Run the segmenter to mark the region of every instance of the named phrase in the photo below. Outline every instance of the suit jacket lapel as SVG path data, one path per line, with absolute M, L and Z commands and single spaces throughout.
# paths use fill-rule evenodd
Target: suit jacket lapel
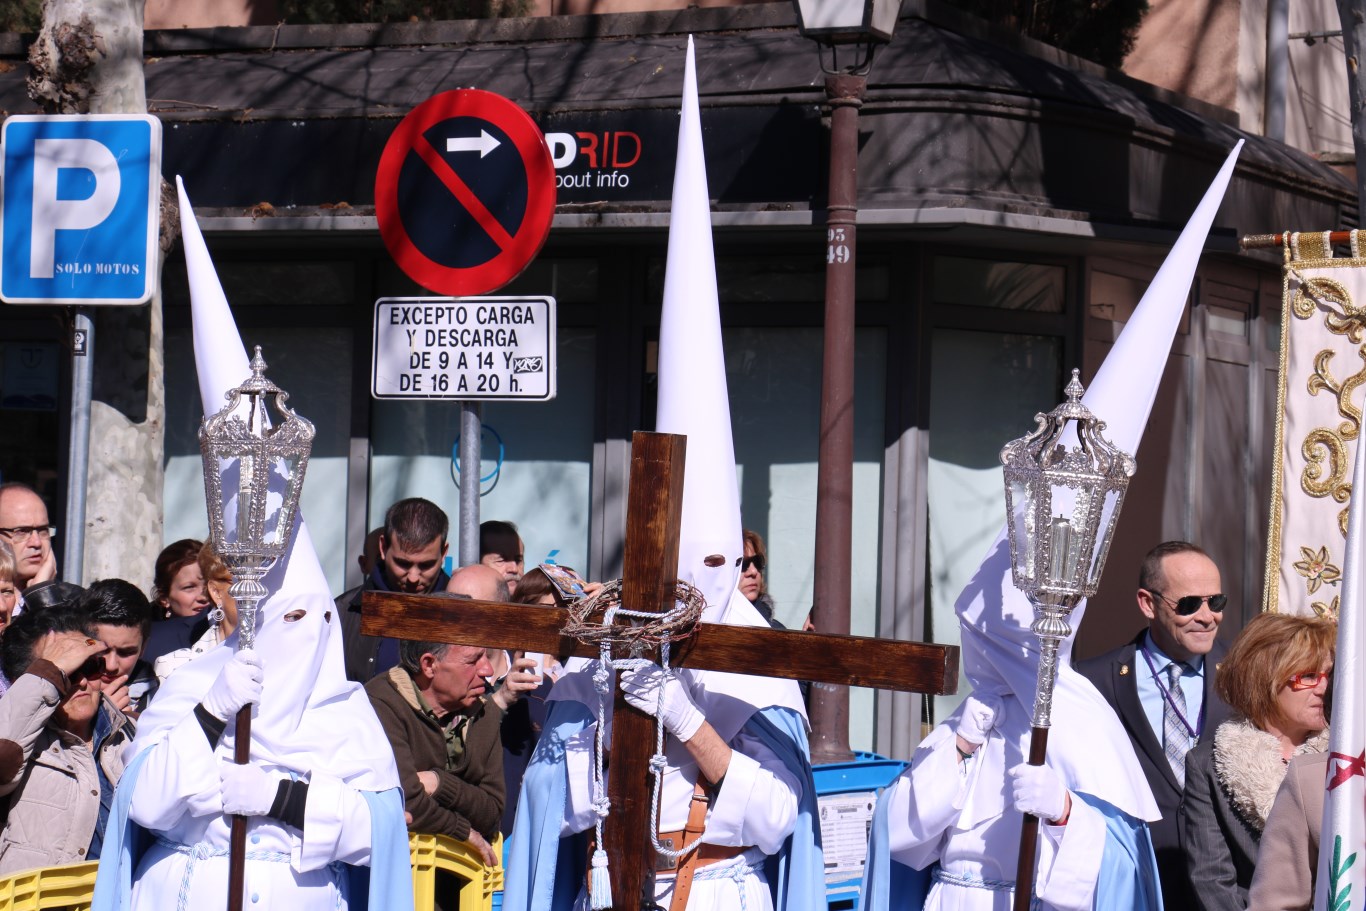
M 1167 760 L 1160 735 L 1152 730 L 1137 692 L 1137 678 L 1140 670 L 1137 658 L 1137 641 L 1120 653 L 1112 669 L 1114 687 L 1120 715 L 1129 726 L 1135 742 L 1155 766 L 1161 769 L 1169 785 L 1175 790 L 1180 790 L 1180 786 Z M 1120 674 L 1120 668 L 1126 665 L 1130 668 L 1128 674 Z

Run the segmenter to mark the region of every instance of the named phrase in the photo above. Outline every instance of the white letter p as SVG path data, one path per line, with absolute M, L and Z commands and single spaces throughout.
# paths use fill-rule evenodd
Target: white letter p
M 85 230 L 97 226 L 113 212 L 119 197 L 121 178 L 116 158 L 105 145 L 91 139 L 35 139 L 30 274 L 34 278 L 52 278 L 54 274 L 55 240 L 57 230 Z M 77 200 L 57 199 L 58 175 L 62 169 L 83 169 L 93 173 L 96 187 L 88 198 Z

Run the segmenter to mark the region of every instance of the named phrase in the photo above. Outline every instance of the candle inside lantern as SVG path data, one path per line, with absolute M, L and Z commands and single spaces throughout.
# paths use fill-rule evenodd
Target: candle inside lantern
M 1070 579 L 1074 570 L 1073 547 L 1073 531 L 1070 521 L 1060 514 L 1052 520 L 1050 528 L 1050 544 L 1048 577 L 1051 584 L 1064 586 Z

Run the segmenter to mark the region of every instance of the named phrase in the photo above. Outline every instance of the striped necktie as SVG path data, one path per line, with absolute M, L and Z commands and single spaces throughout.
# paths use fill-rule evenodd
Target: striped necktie
M 1180 681 L 1183 671 L 1181 663 L 1173 662 L 1166 668 L 1169 684 L 1168 699 L 1164 701 L 1163 719 L 1164 741 L 1164 752 L 1179 785 L 1184 789 L 1185 765 L 1185 757 L 1191 746 L 1191 737 L 1185 720 L 1186 704 Z

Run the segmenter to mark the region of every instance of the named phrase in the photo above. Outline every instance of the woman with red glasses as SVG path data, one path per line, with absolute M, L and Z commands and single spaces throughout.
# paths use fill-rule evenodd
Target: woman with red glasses
M 1328 741 L 1326 704 L 1332 669 L 1336 629 L 1332 621 L 1263 612 L 1247 624 L 1220 666 L 1215 686 L 1234 714 L 1187 754 L 1186 781 L 1180 819 L 1183 845 L 1200 910 L 1208 911 L 1245 911 L 1257 862 L 1259 845 L 1268 814 L 1292 757 L 1326 750 Z

